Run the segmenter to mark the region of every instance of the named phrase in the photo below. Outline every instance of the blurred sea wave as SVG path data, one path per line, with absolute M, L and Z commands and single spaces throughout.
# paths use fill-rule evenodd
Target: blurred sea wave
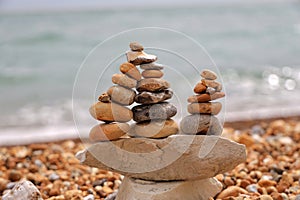
M 264 117 L 294 115 L 299 115 L 300 89 L 300 33 L 299 29 L 300 21 L 299 3 L 291 2 L 276 3 L 231 4 L 225 5 L 200 5 L 192 7 L 159 8 L 155 7 L 124 9 L 108 9 L 88 11 L 83 11 L 32 13 L 0 13 L 0 105 L 1 109 L 0 118 L 0 135 L 7 135 L 12 132 L 21 135 L 20 130 L 26 130 L 33 133 L 39 134 L 37 130 L 53 130 L 56 126 L 58 134 L 62 130 L 73 130 L 74 126 L 72 111 L 72 89 L 77 70 L 85 57 L 93 47 L 110 36 L 124 30 L 137 27 L 153 26 L 170 28 L 187 34 L 194 38 L 206 48 L 218 66 L 223 79 L 227 95 L 226 102 L 226 121 Z M 166 38 L 162 38 L 161 42 L 173 43 L 179 48 L 189 48 L 179 42 L 170 41 Z M 86 116 L 89 108 L 82 108 L 82 121 L 89 120 Z M 177 80 L 169 80 L 173 87 L 179 87 L 181 83 Z M 118 46 L 112 46 L 110 50 L 126 48 Z M 83 95 L 82 102 L 90 98 Z M 145 40 L 151 40 L 150 36 L 145 36 Z M 177 65 L 170 61 L 170 65 Z M 200 70 L 206 66 L 199 66 Z

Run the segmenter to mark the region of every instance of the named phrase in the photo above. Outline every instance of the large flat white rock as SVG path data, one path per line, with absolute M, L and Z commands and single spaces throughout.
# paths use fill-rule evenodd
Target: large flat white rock
M 199 135 L 195 136 L 189 135 L 174 135 L 163 139 L 128 138 L 110 142 L 102 142 L 94 144 L 84 151 L 77 153 L 77 158 L 84 164 L 102 169 L 120 173 L 126 176 L 138 179 L 157 181 L 190 180 L 203 179 L 209 178 L 221 173 L 234 169 L 234 167 L 246 160 L 246 153 L 245 146 L 224 138 L 217 136 L 207 136 Z
M 144 181 L 125 177 L 119 190 L 116 200 L 207 200 L 211 197 L 213 197 L 222 190 L 222 184 L 214 178 L 192 181 L 182 181 L 160 182 L 156 182 Z

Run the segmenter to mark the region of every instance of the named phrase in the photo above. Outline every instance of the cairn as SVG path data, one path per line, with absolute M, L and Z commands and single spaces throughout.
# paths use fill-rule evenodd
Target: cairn
M 222 127 L 214 115 L 218 114 L 222 108 L 220 103 L 210 101 L 223 97 L 221 85 L 215 81 L 216 75 L 206 69 L 201 75 L 204 79 L 196 85 L 195 90 L 196 95 L 189 97 L 188 111 L 192 114 L 183 119 L 180 124 L 183 134 L 177 134 L 178 128 L 176 122 L 171 119 L 176 113 L 176 108 L 165 100 L 172 98 L 173 92 L 169 89 L 170 84 L 162 79 L 163 73 L 163 65 L 156 63 L 157 57 L 144 52 L 143 46 L 137 43 L 130 43 L 131 50 L 126 53 L 127 61 L 120 66 L 121 74 L 114 74 L 111 81 L 116 84 L 99 97 L 99 101 L 89 109 L 93 117 L 104 122 L 91 129 L 90 138 L 94 143 L 87 149 L 77 153 L 77 158 L 84 164 L 104 170 L 108 170 L 122 174 L 124 178 L 117 194 L 116 200 L 168 200 L 172 199 L 201 200 L 206 200 L 215 196 L 221 191 L 222 185 L 213 177 L 218 174 L 227 172 L 246 160 L 245 146 L 221 137 Z M 132 119 L 136 122 L 130 126 L 127 122 Z M 131 109 L 127 108 L 134 103 L 139 103 Z M 144 70 L 140 75 L 137 65 Z M 122 137 L 127 133 L 131 137 Z M 137 90 L 137 94 L 133 88 Z
M 213 71 L 207 70 L 203 70 L 200 75 L 203 79 L 199 82 L 198 82 L 194 88 L 195 95 L 189 97 L 187 101 L 190 103 L 187 108 L 188 111 L 191 115 L 184 117 L 181 122 L 180 126 L 181 130 L 184 134 L 199 135 L 221 135 L 223 129 L 219 121 L 215 116 L 221 111 L 222 105 L 220 102 L 215 102 L 213 101 L 221 98 L 225 96 L 225 93 L 221 92 L 222 88 L 222 84 L 216 81 L 217 75 Z

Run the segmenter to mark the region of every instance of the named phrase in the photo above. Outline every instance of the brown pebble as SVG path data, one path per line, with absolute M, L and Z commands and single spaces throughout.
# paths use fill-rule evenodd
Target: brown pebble
M 224 180 L 225 185 L 228 187 L 228 186 L 232 186 L 236 184 L 235 183 L 231 178 L 232 177 L 226 177 Z
M 102 93 L 104 94 L 101 94 L 98 98 L 99 101 L 105 103 L 110 103 L 111 102 L 111 98 L 110 97 L 107 93 Z
M 196 102 L 200 103 L 207 102 L 213 100 L 215 100 L 221 98 L 225 96 L 225 93 L 221 92 L 217 92 L 213 94 L 204 93 L 204 94 L 195 95 L 191 96 L 188 98 L 188 102 L 193 103 L 198 103 Z
M 128 76 L 124 74 L 114 74 L 112 77 L 112 82 L 121 86 L 128 88 L 132 88 L 136 87 L 137 81 L 135 79 L 131 78 Z
M 265 187 L 266 188 L 271 186 L 275 186 L 277 183 L 276 182 L 271 180 L 267 180 L 261 179 L 260 181 L 259 179 L 258 185 L 261 187 Z
M 149 63 L 151 63 L 157 60 L 157 56 L 149 54 L 144 53 L 146 52 L 140 51 L 142 52 L 134 51 L 129 51 L 127 52 L 126 53 L 127 61 L 135 65 L 139 65 Z
M 113 123 L 109 124 L 102 124 L 94 126 L 90 131 L 89 137 L 91 141 L 95 142 L 100 141 L 116 140 L 117 139 L 124 135 L 129 131 L 130 127 L 127 123 Z
M 125 74 L 130 77 L 136 80 L 141 80 L 141 75 L 139 71 L 134 64 L 127 62 L 126 62 L 120 65 L 120 71 L 124 74 Z
M 169 82 L 166 81 L 166 80 L 155 78 L 146 78 L 148 79 L 143 79 L 140 81 L 138 83 L 136 88 L 138 92 L 146 91 L 153 92 L 158 92 L 169 88 L 170 86 Z
M 142 72 L 142 76 L 145 78 L 161 78 L 164 74 L 162 71 L 158 70 L 145 70 Z
M 221 91 L 222 89 L 222 84 L 216 81 L 212 80 L 210 80 L 202 79 L 201 81 L 203 85 L 204 85 L 208 87 L 214 88 L 216 91 L 217 92 Z
M 132 51 L 143 51 L 144 49 L 142 45 L 137 42 L 131 42 L 129 46 Z
M 271 196 L 267 195 L 262 195 L 256 200 L 273 200 L 273 198 Z
M 188 112 L 192 114 L 198 114 L 196 113 L 205 114 L 209 114 L 216 115 L 221 111 L 222 105 L 221 103 L 217 102 L 213 102 L 209 103 L 193 103 L 188 105 Z
M 11 170 L 9 174 L 9 180 L 10 180 L 14 182 L 19 181 L 21 179 L 22 175 L 19 171 L 13 170 Z
M 217 79 L 217 77 L 216 73 L 210 70 L 206 69 L 202 71 L 200 75 L 201 75 L 204 79 L 213 80 Z
M 107 93 L 110 97 L 112 101 L 122 105 L 131 105 L 134 101 L 134 99 L 136 95 L 135 91 L 131 89 L 125 88 L 121 86 L 111 86 L 107 91 Z
M 111 122 L 115 121 L 120 122 L 126 122 L 131 120 L 133 116 L 133 114 L 131 110 L 127 108 L 117 104 L 113 103 L 109 103 L 97 102 L 91 106 L 89 110 L 91 115 L 96 119 L 107 122 Z
M 8 180 L 1 178 L 0 179 L 0 195 L 6 188 L 6 186 L 8 182 Z
M 58 188 L 52 188 L 49 193 L 50 198 L 52 196 L 56 196 L 60 195 L 60 189 Z
M 206 86 L 201 83 L 203 82 L 199 82 L 199 84 L 198 82 L 194 88 L 194 92 L 198 94 L 200 94 L 206 91 L 207 87 Z
M 251 184 L 248 180 L 244 179 L 242 179 L 239 186 L 245 189 L 247 186 Z
M 236 197 L 240 194 L 247 194 L 248 192 L 244 189 L 237 186 L 229 186 L 229 187 L 222 191 L 217 197 L 217 199 L 224 199 L 230 197 Z
M 137 123 L 133 124 L 130 133 L 130 135 L 134 137 L 138 137 L 155 138 L 163 138 L 177 133 L 179 129 L 177 124 L 174 120 L 170 119 L 166 120 L 153 120 L 149 122 L 145 122 Z
M 250 147 L 255 144 L 255 143 L 254 139 L 250 136 L 246 134 L 240 134 L 242 135 L 238 138 L 238 142 L 247 146 L 248 147 Z

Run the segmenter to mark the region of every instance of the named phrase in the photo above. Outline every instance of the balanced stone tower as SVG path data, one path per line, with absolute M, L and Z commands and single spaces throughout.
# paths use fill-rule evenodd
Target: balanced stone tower
M 94 143 L 85 150 L 78 152 L 76 156 L 82 163 L 90 166 L 123 174 L 124 178 L 117 194 L 116 200 L 206 200 L 215 196 L 221 191 L 222 185 L 213 177 L 218 174 L 227 172 L 246 160 L 245 146 L 221 137 L 222 127 L 214 115 L 219 114 L 222 104 L 209 101 L 225 96 L 221 91 L 221 85 L 215 81 L 216 77 L 214 73 L 206 70 L 201 75 L 204 79 L 194 88 L 197 94 L 187 99 L 191 103 L 187 110 L 192 114 L 181 121 L 181 132 L 177 133 L 178 129 L 177 123 L 171 119 L 176 113 L 176 107 L 165 101 L 172 97 L 173 93 L 169 88 L 169 83 L 161 78 L 163 66 L 155 62 L 157 57 L 144 52 L 144 47 L 137 43 L 130 43 L 130 50 L 126 54 L 128 62 L 121 64 L 120 69 L 122 73 L 113 75 L 112 82 L 118 85 L 113 86 L 105 93 L 99 97 L 99 101 L 89 109 L 93 117 L 104 122 L 91 129 L 90 138 Z M 134 106 L 131 111 L 128 106 L 134 103 L 142 104 Z M 127 122 L 132 119 L 136 122 L 130 126 Z M 137 66 L 144 70 L 141 75 Z M 137 95 L 133 88 L 137 90 Z
M 172 90 L 168 89 L 171 85 L 165 80 L 161 79 L 163 75 L 164 75 L 162 71 L 164 66 L 160 64 L 155 62 L 145 64 L 141 64 L 140 68 L 144 70 L 142 73 L 143 78 L 137 83 L 136 89 L 139 93 L 135 96 L 135 102 L 141 104 L 136 106 L 132 108 L 133 114 L 133 120 L 137 122 L 133 124 L 129 134 L 133 137 L 162 138 L 178 133 L 178 126 L 176 122 L 170 118 L 176 115 L 177 111 L 176 107 L 170 103 L 164 101 L 170 99 L 173 95 Z
M 222 105 L 220 102 L 211 102 L 214 100 L 220 99 L 226 95 L 222 92 L 221 93 L 222 87 L 221 83 L 216 81 L 217 75 L 212 71 L 205 69 L 201 73 L 202 80 L 195 85 L 194 89 L 195 95 L 189 97 L 187 101 L 190 103 L 187 108 L 188 112 L 192 115 L 187 116 L 183 118 L 180 125 L 182 132 L 186 134 L 199 135 L 221 135 L 223 129 L 219 121 L 215 116 L 221 111 Z

